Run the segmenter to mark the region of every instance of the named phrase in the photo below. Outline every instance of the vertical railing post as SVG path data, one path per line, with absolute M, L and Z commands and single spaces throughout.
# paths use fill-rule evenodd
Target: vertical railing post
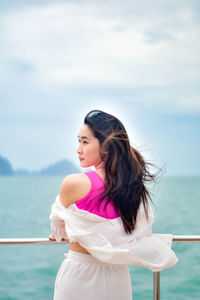
M 156 300 L 160 300 L 160 272 L 154 272 L 154 278 L 153 283 L 154 287 L 153 291 L 154 289 L 154 298 L 152 299 Z

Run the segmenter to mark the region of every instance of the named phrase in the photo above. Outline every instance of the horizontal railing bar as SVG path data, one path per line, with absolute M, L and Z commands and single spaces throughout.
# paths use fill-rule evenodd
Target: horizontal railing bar
M 13 245 L 20 244 L 31 244 L 40 245 L 57 244 L 67 244 L 68 242 L 64 240 L 64 241 L 59 242 L 55 241 L 52 241 L 47 238 L 2 238 L 4 239 L 0 239 L 0 244 L 8 245 L 13 244 Z
M 196 241 L 200 241 L 200 235 L 174 235 L 173 238 L 173 242 L 177 242 L 182 241 L 180 242 L 184 241 L 189 242 Z
M 0 241 L 0 245 L 2 244 L 6 245 L 15 244 L 34 244 L 39 245 L 56 244 L 67 244 L 68 242 L 63 240 L 63 241 L 60 242 L 52 241 L 47 238 L 1 238 Z M 173 240 L 173 242 L 189 242 L 200 241 L 200 235 L 174 235 Z

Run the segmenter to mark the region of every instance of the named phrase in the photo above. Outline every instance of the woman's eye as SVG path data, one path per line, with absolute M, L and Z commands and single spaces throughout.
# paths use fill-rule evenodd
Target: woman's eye
M 82 141 L 83 144 L 88 144 L 88 142 L 86 141 Z M 80 139 L 77 140 L 79 144 L 80 142 L 81 144 L 81 140 Z

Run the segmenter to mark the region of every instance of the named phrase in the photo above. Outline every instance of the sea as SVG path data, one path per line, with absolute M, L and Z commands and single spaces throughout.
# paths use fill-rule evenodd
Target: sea
M 47 238 L 51 232 L 49 217 L 51 206 L 60 189 L 63 177 L 12 177 L 0 177 L 0 238 Z M 0 245 L 0 299 L 31 300 L 48 300 L 53 299 L 54 283 L 58 269 L 64 258 L 64 253 L 68 251 L 68 245 L 60 245 Z M 156 185 L 149 187 L 151 190 L 155 220 L 153 227 L 153 233 L 170 233 L 176 235 L 200 235 L 200 177 L 172 177 L 162 176 Z M 173 242 L 172 247 L 180 261 L 174 267 L 160 272 L 160 300 L 195 300 L 200 299 L 200 242 Z M 129 266 L 132 282 L 133 300 L 138 300 L 153 299 L 153 274 L 151 271 L 141 267 Z M 84 299 L 84 296 L 79 299 Z

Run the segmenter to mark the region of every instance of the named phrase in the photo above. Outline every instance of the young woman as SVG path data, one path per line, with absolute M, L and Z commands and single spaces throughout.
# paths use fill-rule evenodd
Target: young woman
M 128 265 L 136 265 L 148 268 L 153 271 L 160 271 L 173 266 L 177 261 L 177 257 L 171 249 L 172 235 L 158 235 L 152 234 L 152 225 L 154 218 L 150 203 L 150 195 L 144 183 L 148 180 L 153 180 L 154 176 L 150 174 L 147 164 L 140 153 L 130 145 L 129 139 L 123 124 L 115 117 L 107 113 L 97 110 L 93 110 L 87 114 L 78 135 L 79 145 L 77 151 L 82 168 L 95 166 L 95 171 L 69 175 L 63 181 L 60 193 L 53 204 L 50 216 L 53 234 L 48 238 L 60 241 L 64 239 L 69 241 L 70 247 L 67 257 L 62 264 L 56 277 L 54 296 L 54 300 L 77 300 L 81 299 L 94 300 L 132 300 L 131 282 Z

